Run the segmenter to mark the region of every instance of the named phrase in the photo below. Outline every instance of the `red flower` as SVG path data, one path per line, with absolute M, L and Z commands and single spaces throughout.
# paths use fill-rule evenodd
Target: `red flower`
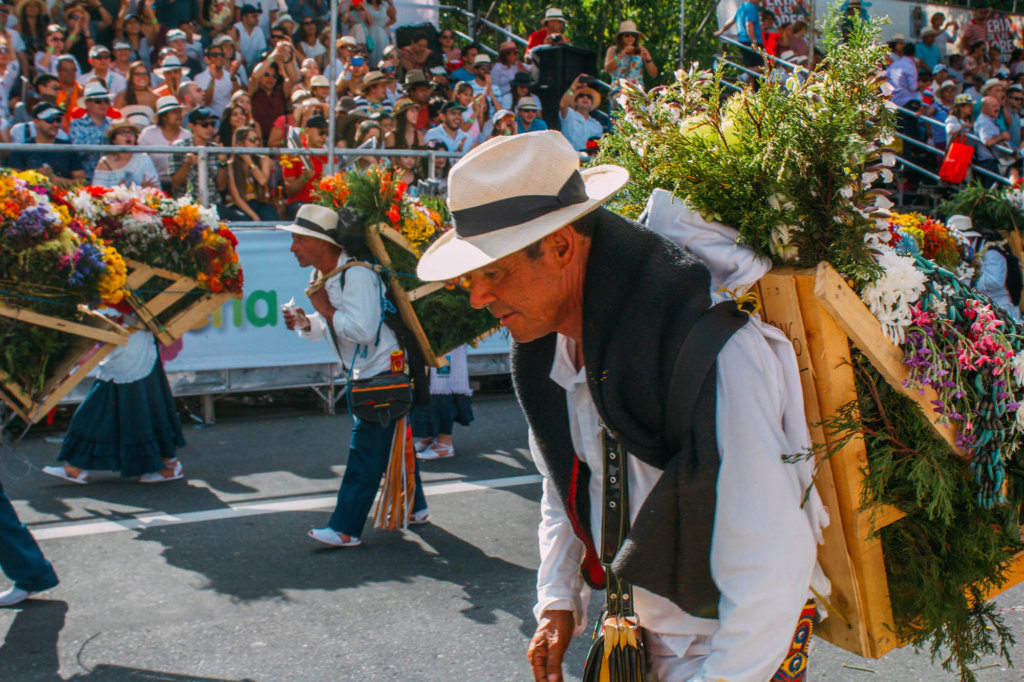
M 397 225 L 400 220 L 400 215 L 399 210 L 397 204 L 393 204 L 386 214 L 388 219 L 393 225 Z
M 396 186 L 394 195 L 393 199 L 396 204 L 401 201 L 407 189 L 407 185 L 404 181 L 399 181 Z
M 233 247 L 237 247 L 238 243 L 237 237 L 231 231 L 225 227 L 223 227 L 219 230 L 218 234 L 229 241 Z
M 84 189 L 94 198 L 99 198 L 109 193 L 110 193 L 111 189 L 105 187 L 97 186 L 89 186 Z

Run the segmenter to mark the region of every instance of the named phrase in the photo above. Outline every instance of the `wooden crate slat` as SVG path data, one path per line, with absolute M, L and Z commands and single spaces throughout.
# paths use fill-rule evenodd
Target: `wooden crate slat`
M 26 323 L 118 345 L 124 345 L 130 333 L 99 314 L 82 307 L 78 309 L 79 314 L 84 316 L 82 322 L 77 322 L 39 313 L 34 311 L 16 306 L 0 304 L 0 315 L 17 321 Z M 99 320 L 106 320 L 106 325 Z
M 446 366 L 443 355 L 440 359 L 434 353 L 406 292 L 399 284 L 396 278 L 390 278 L 389 288 L 391 291 L 400 315 L 403 321 L 413 334 L 417 343 L 424 354 L 424 359 L 427 365 L 439 368 Z M 381 236 L 382 232 L 392 229 L 382 225 L 373 225 L 367 231 L 367 243 L 372 253 L 385 268 L 391 267 L 391 260 Z M 393 235 L 389 235 L 389 239 L 393 239 Z
M 839 515 L 836 486 L 830 467 L 826 464 L 818 468 L 815 478 L 815 484 L 822 501 L 830 512 L 830 524 L 822 530 L 824 544 L 818 548 L 818 560 L 831 584 L 831 595 L 827 598 L 831 608 L 830 617 L 824 620 L 816 629 L 817 634 L 836 645 L 851 651 L 861 650 L 867 637 L 866 627 L 860 618 L 860 593 L 854 565 L 846 541 Z M 762 307 L 762 319 L 780 329 L 792 342 L 797 359 L 804 396 L 814 396 L 813 367 L 809 358 L 806 339 L 795 286 L 791 272 L 773 271 L 764 276 L 758 285 Z M 821 415 L 817 401 L 805 398 L 803 407 L 813 443 L 826 443 L 821 425 Z
M 128 276 L 129 287 L 136 290 L 155 276 L 170 281 L 162 290 L 146 302 L 135 296 L 129 301 L 145 327 L 152 332 L 160 343 L 167 346 L 198 325 L 199 321 L 232 297 L 241 298 L 240 295 L 228 293 L 215 294 L 202 288 L 196 280 L 182 274 L 140 263 L 136 261 L 126 260 L 127 265 L 132 269 Z M 162 321 L 158 317 L 187 296 L 192 295 L 198 291 L 202 295 L 184 309 L 175 313 L 171 319 Z
M 129 269 L 138 270 L 144 270 L 146 279 L 155 276 L 170 280 L 175 280 L 185 276 L 169 270 L 130 259 L 126 259 L 126 264 Z M 140 284 L 145 284 L 145 279 Z M 130 272 L 129 277 L 132 277 Z
M 985 600 L 991 599 L 1024 581 L 1024 551 L 1016 554 L 1010 562 L 1006 572 L 1006 582 L 1001 586 L 997 588 L 994 587 L 984 591 L 983 596 Z
M 241 298 L 237 294 L 223 293 L 217 294 L 209 293 L 187 309 L 179 313 L 165 325 L 165 329 L 160 334 L 165 337 L 169 337 L 169 341 L 161 340 L 166 346 L 189 331 L 197 327 L 202 319 L 208 316 L 232 298 Z
M 110 344 L 102 344 L 93 351 L 72 374 L 66 376 L 43 400 L 34 410 L 30 416 L 33 423 L 44 417 L 68 394 L 104 359 L 117 347 Z
M 406 292 L 411 303 L 425 296 L 444 288 L 445 284 L 442 282 L 432 282 L 418 287 Z
M 937 393 L 929 387 L 922 392 L 909 388 L 903 384 L 909 377 L 909 369 L 903 364 L 904 352 L 884 335 L 876 318 L 834 268 L 826 263 L 820 263 L 817 269 L 814 295 L 892 388 L 917 404 L 937 435 L 944 439 L 954 451 L 963 456 L 964 452 L 956 446 L 956 428 L 949 424 L 941 423 L 932 401 L 938 399 Z
M 860 654 L 877 658 L 900 645 L 891 630 L 893 619 L 880 537 L 872 533 L 870 513 L 860 511 L 860 498 L 867 461 L 866 447 L 862 437 L 856 435 L 828 459 L 836 485 L 839 510 L 846 541 L 858 578 L 860 612 L 867 634 Z M 850 354 L 848 336 L 814 297 L 815 271 L 801 271 L 794 274 L 810 359 L 814 369 L 815 392 L 821 415 L 835 415 L 843 405 L 857 399 L 855 380 Z M 835 445 L 828 433 L 824 436 Z
M 136 289 L 141 287 L 147 283 L 155 274 L 155 270 L 150 266 L 134 261 L 126 259 L 126 265 L 129 270 L 126 281 L 126 286 L 130 289 Z
M 156 295 L 152 298 L 141 303 L 145 312 L 154 318 L 191 293 L 197 288 L 195 281 L 188 277 L 180 276 L 179 279 L 175 280 L 162 292 Z

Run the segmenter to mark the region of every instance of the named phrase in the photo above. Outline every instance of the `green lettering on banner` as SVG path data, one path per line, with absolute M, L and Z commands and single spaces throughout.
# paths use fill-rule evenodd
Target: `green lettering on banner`
M 277 296 L 276 291 L 270 291 L 256 290 L 247 297 L 245 303 L 245 315 L 248 320 L 254 327 L 275 326 L 277 323 Z M 257 304 L 261 301 L 265 302 L 267 308 L 262 314 L 257 312 Z

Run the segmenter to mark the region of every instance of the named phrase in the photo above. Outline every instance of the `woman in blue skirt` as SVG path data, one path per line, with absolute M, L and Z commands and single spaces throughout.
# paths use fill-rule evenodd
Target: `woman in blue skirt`
M 185 445 L 182 429 L 153 334 L 144 330 L 135 332 L 124 346 L 118 347 L 99 366 L 99 373 L 86 398 L 74 414 L 58 459 L 63 464 L 43 467 L 44 473 L 78 484 L 88 484 L 92 470 L 111 470 L 144 483 L 166 482 L 184 478 L 183 469 L 175 450 Z

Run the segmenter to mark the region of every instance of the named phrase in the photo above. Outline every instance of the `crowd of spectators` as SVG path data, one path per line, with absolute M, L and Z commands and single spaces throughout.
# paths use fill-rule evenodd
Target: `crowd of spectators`
M 454 30 L 426 25 L 405 29 L 403 44 L 397 43 L 394 0 L 341 0 L 333 46 L 327 0 L 18 0 L 0 0 L 0 142 L 68 144 L 62 152 L 9 152 L 7 166 L 37 169 L 60 183 L 135 184 L 160 187 L 174 195 L 208 196 L 232 220 L 272 220 L 289 216 L 310 199 L 326 164 L 326 154 L 269 156 L 218 152 L 217 147 L 352 148 L 431 149 L 463 153 L 492 137 L 547 129 L 537 91 L 538 69 L 529 59 L 530 48 L 571 44 L 561 10 L 548 8 L 524 50 L 520 42 L 500 42 L 493 58 L 480 45 L 463 41 Z M 582 154 L 606 131 L 607 119 L 593 114 L 609 94 L 587 75 L 548 102 L 565 135 Z M 637 82 L 658 72 L 635 23 L 623 21 L 603 65 L 612 78 Z M 388 163 L 411 184 L 430 175 L 425 157 L 376 157 L 369 153 L 351 161 L 356 168 Z M 139 151 L 79 152 L 74 145 L 139 145 Z M 210 153 L 144 151 L 151 146 L 211 147 Z M 440 157 L 433 171 L 443 173 L 451 161 Z M 336 110 L 329 111 L 332 89 L 336 98 Z M 330 140 L 330 117 L 334 116 L 335 136 Z

